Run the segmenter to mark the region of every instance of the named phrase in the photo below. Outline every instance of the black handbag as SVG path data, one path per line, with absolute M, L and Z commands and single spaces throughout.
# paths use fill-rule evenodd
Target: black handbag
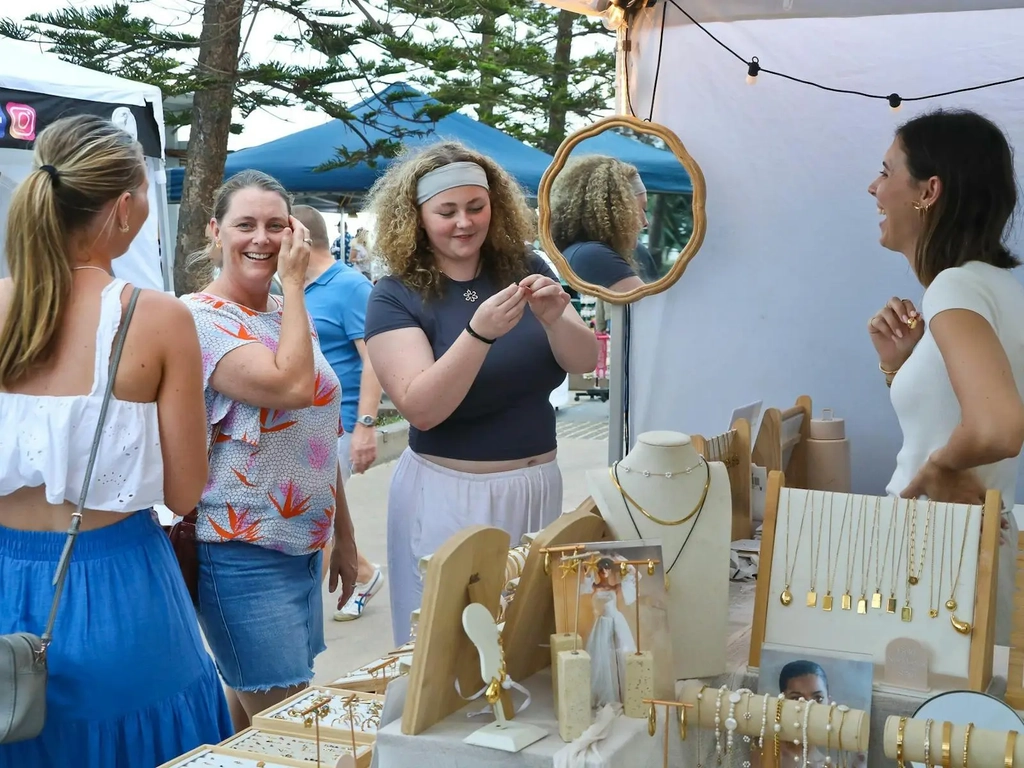
M 53 584 L 55 590 L 47 625 L 41 637 L 25 632 L 0 636 L 0 745 L 32 739 L 39 735 L 44 726 L 46 713 L 47 651 L 52 641 L 52 634 L 72 552 L 79 530 L 112 391 L 114 381 L 128 329 L 141 289 L 134 288 L 113 350 L 107 384 L 76 510 L 73 514 L 66 541 L 54 575 Z

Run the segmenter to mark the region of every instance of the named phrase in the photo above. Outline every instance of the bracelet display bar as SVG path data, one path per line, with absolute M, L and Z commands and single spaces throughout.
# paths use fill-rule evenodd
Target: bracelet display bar
M 927 758 L 931 765 L 949 765 L 958 768 L 1009 768 L 1016 766 L 1024 766 L 1024 739 L 1017 739 L 1016 732 L 989 730 L 963 724 L 954 724 L 932 721 L 929 734 L 926 721 L 911 718 L 889 717 L 886 722 L 884 734 L 884 750 L 886 757 L 906 763 L 925 763 Z M 969 739 L 966 731 L 970 727 Z M 901 720 L 903 728 L 900 734 Z

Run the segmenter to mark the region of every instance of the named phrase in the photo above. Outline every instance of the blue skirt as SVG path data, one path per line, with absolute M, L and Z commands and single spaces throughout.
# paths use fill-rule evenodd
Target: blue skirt
M 34 740 L 0 746 L 0 768 L 71 766 L 78 768 L 151 768 L 205 743 L 217 743 L 234 733 L 223 691 L 214 666 L 202 644 L 197 619 L 167 537 L 147 509 L 108 527 L 80 534 L 74 550 L 48 655 L 47 719 L 42 734 Z M 66 538 L 64 533 L 25 532 L 0 527 L 0 633 L 23 631 L 42 634 L 53 597 L 52 578 Z

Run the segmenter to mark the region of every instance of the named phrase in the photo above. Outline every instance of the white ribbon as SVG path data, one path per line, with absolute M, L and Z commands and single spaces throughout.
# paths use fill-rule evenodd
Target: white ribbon
M 515 710 L 515 714 L 519 714 L 527 708 L 531 702 L 531 696 L 529 692 L 525 687 L 514 681 L 507 675 L 502 684 L 502 688 L 506 690 L 514 689 L 524 695 L 525 699 L 521 705 Z M 458 679 L 456 679 L 454 684 L 457 694 L 465 701 L 473 701 L 479 699 L 486 691 L 489 684 L 486 685 L 474 694 L 468 697 L 464 696 L 461 691 Z M 467 717 L 474 717 L 486 714 L 493 714 L 492 708 L 489 704 L 479 711 L 467 713 Z
M 588 756 L 593 756 L 599 764 L 603 764 L 597 745 L 610 734 L 615 719 L 621 710 L 621 705 L 606 704 L 598 711 L 594 721 L 577 739 L 560 749 L 553 757 L 554 768 L 586 768 Z

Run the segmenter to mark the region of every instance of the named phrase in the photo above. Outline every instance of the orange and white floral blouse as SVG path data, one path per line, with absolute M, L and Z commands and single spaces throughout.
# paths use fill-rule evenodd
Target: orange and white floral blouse
M 271 295 L 272 310 L 259 312 L 202 292 L 181 297 L 193 315 L 202 351 L 209 441 L 215 424 L 221 423 L 221 431 L 211 456 L 209 480 L 198 507 L 197 539 L 202 542 L 243 541 L 291 555 L 307 554 L 323 548 L 331 538 L 336 499 L 337 445 L 341 396 L 339 381 L 321 352 L 314 325 L 310 320 L 316 375 L 315 400 L 311 407 L 290 411 L 260 408 L 233 400 L 211 388 L 209 382 L 218 363 L 229 352 L 247 344 L 260 343 L 276 353 L 282 318 L 282 298 Z

